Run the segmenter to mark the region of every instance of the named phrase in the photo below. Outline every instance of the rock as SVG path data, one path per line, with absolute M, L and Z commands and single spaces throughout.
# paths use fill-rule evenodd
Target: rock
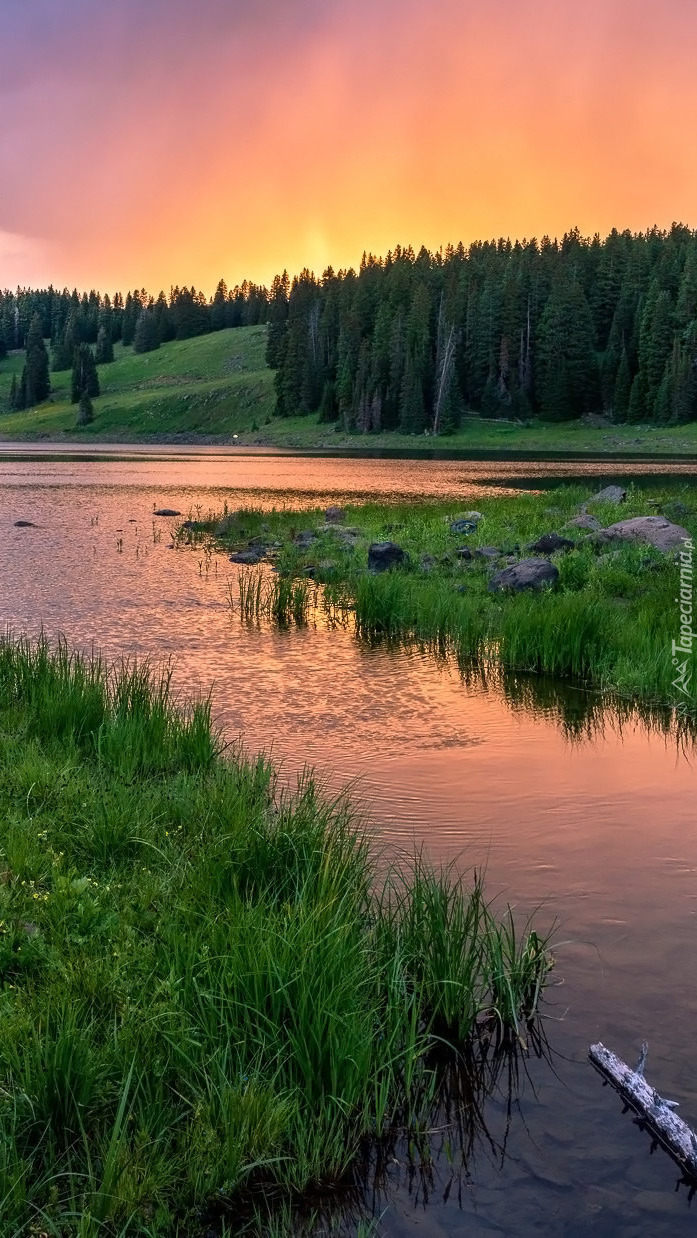
M 312 529 L 306 529 L 298 533 L 293 540 L 293 544 L 300 549 L 307 549 L 317 541 L 317 534 Z
M 574 548 L 575 543 L 569 539 L 562 537 L 555 532 L 551 532 L 543 535 L 534 542 L 528 546 L 528 550 L 536 554 L 549 555 L 561 551 L 568 551 Z
M 14 527 L 20 528 L 31 527 L 37 527 L 33 522 L 25 520 L 19 520 L 14 522 Z
M 152 513 L 156 516 L 173 517 L 181 515 L 181 512 L 177 510 L 168 508 L 160 508 L 162 509 L 157 509 Z
M 260 564 L 264 554 L 257 549 L 247 549 L 232 553 L 229 557 L 229 561 L 234 563 L 252 566 Z
M 558 569 L 546 558 L 529 558 L 520 561 L 514 565 L 506 567 L 496 573 L 489 582 L 489 590 L 493 592 L 499 592 L 509 589 L 517 592 L 527 589 L 539 589 L 548 584 L 554 584 L 559 578 Z
M 584 513 L 569 520 L 566 527 L 571 527 L 592 532 L 600 530 L 602 526 L 600 522 L 594 516 Z
M 464 585 L 465 584 L 460 584 L 455 587 L 455 592 L 459 594 L 464 594 L 468 592 L 468 586 Z
M 335 506 L 329 506 L 324 513 L 324 519 L 326 524 L 340 524 L 344 522 L 346 518 L 346 513 L 341 507 Z
M 429 554 L 425 554 L 421 556 L 420 565 L 420 570 L 427 573 L 431 572 L 438 562 L 435 557 Z
M 180 530 L 196 530 L 198 526 L 196 522 L 192 520 L 186 520 L 181 523 Z
M 481 558 L 489 560 L 498 559 L 501 557 L 501 552 L 499 548 L 491 546 L 483 546 L 474 550 L 474 558 Z
M 410 557 L 399 545 L 391 541 L 370 544 L 368 551 L 368 566 L 372 571 L 379 572 L 385 571 L 395 566 L 407 565 Z
M 456 559 L 463 561 L 471 561 L 473 558 L 472 550 L 468 547 L 457 547 L 454 552 Z
M 691 515 L 694 510 L 681 501 L 675 500 L 664 504 L 661 509 L 663 516 L 672 521 L 677 521 Z
M 333 572 L 337 568 L 337 564 L 335 560 L 327 559 L 318 561 L 317 570 L 324 574 Z
M 455 518 L 450 524 L 450 532 L 454 534 L 469 534 L 475 531 L 478 523 L 482 518 L 481 513 L 473 511 L 461 515 Z
M 602 489 L 588 500 L 588 502 L 612 502 L 616 503 L 623 502 L 626 498 L 626 489 L 616 485 L 611 485 Z
M 679 548 L 690 535 L 684 527 L 673 523 L 662 516 L 641 516 L 618 522 L 595 534 L 592 539 L 597 546 L 619 541 L 637 541 L 649 544 L 661 551 L 667 552 Z

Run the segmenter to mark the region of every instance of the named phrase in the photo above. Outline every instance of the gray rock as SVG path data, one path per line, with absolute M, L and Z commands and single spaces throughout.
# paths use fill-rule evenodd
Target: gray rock
M 555 583 L 559 577 L 558 569 L 546 558 L 529 558 L 520 561 L 514 565 L 506 567 L 496 573 L 489 582 L 489 590 L 493 592 L 501 592 L 509 589 L 517 592 L 528 589 L 539 589 L 546 585 Z
M 593 540 L 598 546 L 614 542 L 636 541 L 649 544 L 661 551 L 667 552 L 679 548 L 690 535 L 684 527 L 673 523 L 662 516 L 641 516 L 618 522 L 595 534 Z
M 18 520 L 14 522 L 14 527 L 20 528 L 33 527 L 37 527 L 33 522 L 25 520 Z
M 425 554 L 421 556 L 420 565 L 420 570 L 427 573 L 431 572 L 438 562 L 435 557 L 429 554 Z
M 229 556 L 229 561 L 234 563 L 252 566 L 259 564 L 263 557 L 263 552 L 257 549 L 246 549 L 234 553 Z
M 392 541 L 371 544 L 368 550 L 368 566 L 372 571 L 381 572 L 396 566 L 406 565 L 409 561 L 409 556 L 400 546 Z
M 327 559 L 323 559 L 318 562 L 317 566 L 317 570 L 324 574 L 329 573 L 336 570 L 337 564 L 335 560 Z
M 499 559 L 501 556 L 501 552 L 499 548 L 491 546 L 482 546 L 474 550 L 474 557 L 477 558 L 490 560 Z
M 482 518 L 481 514 L 475 511 L 466 513 L 455 518 L 450 524 L 450 532 L 454 534 L 469 534 L 475 531 Z
M 456 558 L 462 561 L 471 561 L 473 558 L 472 550 L 468 547 L 459 547 L 455 549 L 454 554 Z
M 677 500 L 673 500 L 665 503 L 661 509 L 662 515 L 672 521 L 677 521 L 686 517 L 692 514 L 693 509 L 681 501 Z
M 294 545 L 301 549 L 306 549 L 313 545 L 317 540 L 317 535 L 314 530 L 308 529 L 298 533 L 293 540 Z
M 576 528 L 592 532 L 600 530 L 602 527 L 600 521 L 595 517 L 589 514 L 584 513 L 569 520 L 566 527 Z
M 527 547 L 531 551 L 535 554 L 549 555 L 561 551 L 566 552 L 574 548 L 575 543 L 569 539 L 562 537 L 555 532 L 551 532 L 543 535 Z
M 609 485 L 601 490 L 590 498 L 587 502 L 612 502 L 616 503 L 623 502 L 626 498 L 626 489 L 616 485 Z
M 181 515 L 181 512 L 175 509 L 165 508 L 160 508 L 162 509 L 157 509 L 152 513 L 157 516 L 173 517 Z
M 332 524 L 340 524 L 344 522 L 346 518 L 346 513 L 341 507 L 335 506 L 330 506 L 325 510 L 324 517 L 325 523 Z

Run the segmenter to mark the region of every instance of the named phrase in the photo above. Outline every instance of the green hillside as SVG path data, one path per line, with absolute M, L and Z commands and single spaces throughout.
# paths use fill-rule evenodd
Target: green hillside
M 64 438 L 119 440 L 127 441 L 175 436 L 195 439 L 206 436 L 229 436 L 261 427 L 274 411 L 273 375 L 264 362 L 266 327 L 258 326 L 225 330 L 179 342 L 164 343 L 158 351 L 137 355 L 131 348 L 115 345 L 115 362 L 99 367 L 101 394 L 94 402 L 95 422 L 80 430 L 76 430 L 76 406 L 70 403 L 70 371 L 51 373 L 52 393 L 48 401 L 38 407 L 20 412 L 8 412 L 8 398 L 12 374 L 21 372 L 25 354 L 10 355 L 0 365 L 0 435 L 4 438 Z
M 76 406 L 70 403 L 70 371 L 51 373 L 52 394 L 43 405 L 21 412 L 9 412 L 8 396 L 13 374 L 21 375 L 25 353 L 12 353 L 0 363 L 0 440 L 112 441 L 131 442 L 139 441 L 226 442 L 238 435 L 240 444 L 339 451 L 352 448 L 477 452 L 524 451 L 533 453 L 570 452 L 594 454 L 697 454 L 697 423 L 672 427 L 590 424 L 583 420 L 549 425 L 534 419 L 524 424 L 475 416 L 465 417 L 457 433 L 436 438 L 395 433 L 347 434 L 340 423 L 320 424 L 316 415 L 275 418 L 274 374 L 265 364 L 266 327 L 262 325 L 224 330 L 182 341 L 163 344 L 157 351 L 139 355 L 117 343 L 114 363 L 99 367 L 101 394 L 94 402 L 95 422 L 79 430 L 76 426 Z

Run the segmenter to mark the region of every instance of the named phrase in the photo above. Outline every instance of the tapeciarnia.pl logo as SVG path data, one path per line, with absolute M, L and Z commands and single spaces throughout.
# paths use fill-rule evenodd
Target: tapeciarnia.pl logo
M 693 619 L 693 543 L 690 538 L 683 538 L 683 549 L 677 554 L 680 565 L 680 579 L 679 596 L 674 599 L 679 607 L 680 629 L 680 638 L 672 641 L 672 663 L 678 673 L 671 685 L 685 696 L 691 696 L 689 687 L 692 674 L 691 666 L 693 643 L 697 636 L 692 627 Z

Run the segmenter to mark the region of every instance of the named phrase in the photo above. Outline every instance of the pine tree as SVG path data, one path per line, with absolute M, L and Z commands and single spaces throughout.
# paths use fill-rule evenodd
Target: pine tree
M 613 419 L 617 422 L 626 422 L 629 414 L 629 407 L 632 382 L 627 351 L 623 346 L 619 367 L 617 373 L 612 396 L 612 409 Z
M 95 352 L 95 361 L 97 365 L 113 362 L 114 358 L 113 344 L 110 336 L 104 326 L 100 326 L 97 337 Z
M 598 375 L 593 342 L 593 326 L 589 306 L 582 289 L 576 280 L 560 277 L 555 284 L 541 318 L 538 336 L 538 355 L 537 384 L 542 416 L 552 420 L 564 420 L 580 416 L 592 410 L 598 398 Z
M 142 310 L 137 322 L 133 339 L 133 345 L 134 353 L 143 354 L 160 348 L 160 337 L 157 318 L 153 308 L 148 307 Z
M 39 314 L 35 313 L 32 318 L 26 341 L 26 362 L 23 374 L 23 384 L 25 395 L 25 407 L 31 407 L 43 401 L 48 397 L 50 390 L 49 367 L 49 360 L 43 337 L 42 324 Z
M 99 396 L 100 392 L 99 380 L 93 353 L 88 344 L 82 343 L 76 348 L 71 379 L 71 403 L 78 403 L 84 391 L 92 398 Z
M 94 413 L 92 401 L 86 389 L 81 395 L 78 406 L 78 411 L 76 421 L 77 427 L 82 427 L 91 423 L 94 419 Z

